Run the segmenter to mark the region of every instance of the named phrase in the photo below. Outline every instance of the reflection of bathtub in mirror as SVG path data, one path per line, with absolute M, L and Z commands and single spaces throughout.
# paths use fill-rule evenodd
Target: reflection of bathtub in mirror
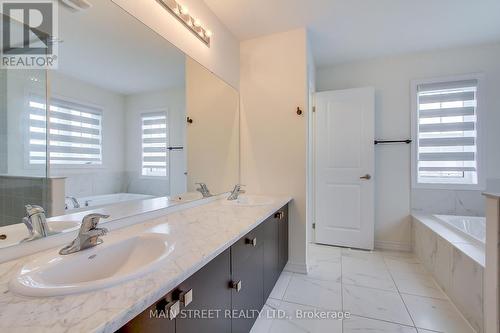
M 75 198 L 81 207 L 75 209 L 75 204 L 70 198 L 65 199 L 66 213 L 72 213 L 100 207 L 109 205 L 117 203 L 153 198 L 155 196 L 149 195 L 130 193 L 116 193 L 112 194 L 98 195 L 93 196 L 79 197 Z

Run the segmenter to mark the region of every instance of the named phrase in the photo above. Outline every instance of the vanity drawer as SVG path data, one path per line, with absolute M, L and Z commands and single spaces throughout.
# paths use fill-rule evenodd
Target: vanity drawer
M 248 233 L 235 243 L 231 247 L 231 255 L 234 260 L 243 261 L 253 254 L 256 250 L 262 246 L 264 242 L 264 222 Z

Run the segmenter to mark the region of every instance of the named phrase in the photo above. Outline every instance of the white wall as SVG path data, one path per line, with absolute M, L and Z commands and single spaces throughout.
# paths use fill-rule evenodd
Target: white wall
M 250 193 L 289 195 L 294 199 L 290 206 L 289 247 L 289 268 L 298 271 L 306 271 L 306 246 L 307 240 L 306 229 L 306 165 L 308 101 L 307 34 L 303 28 L 291 31 L 248 40 L 241 43 L 241 81 L 240 85 L 241 103 L 241 182 L 246 184 Z M 295 113 L 298 106 L 305 112 L 301 117 Z
M 410 80 L 419 79 L 480 72 L 484 73 L 483 91 L 486 102 L 481 111 L 485 118 L 486 177 L 493 178 L 500 176 L 500 152 L 499 148 L 500 134 L 498 127 L 500 123 L 500 44 L 491 44 L 455 49 L 445 50 L 363 61 L 317 69 L 317 89 L 320 91 L 372 86 L 376 88 L 376 137 L 380 139 L 398 139 L 411 137 Z M 405 145 L 391 145 L 376 147 L 376 241 L 378 245 L 409 248 L 410 240 L 410 202 L 415 210 L 423 212 L 440 212 L 455 213 L 467 215 L 484 214 L 484 201 L 479 191 L 413 191 L 411 201 L 410 174 L 410 147 Z
M 197 0 L 183 0 L 181 3 L 189 8 L 190 14 L 200 19 L 206 27 L 213 32 L 211 47 L 209 48 L 195 36 L 188 29 L 166 10 L 156 1 L 120 0 L 111 0 L 136 17 L 150 27 L 192 58 L 226 81 L 237 89 L 239 86 L 239 42 L 232 34 L 219 20 L 203 1 Z
M 308 112 L 307 115 L 307 192 L 308 194 L 306 198 L 307 224 L 307 230 L 306 228 L 308 242 L 314 242 L 314 232 L 312 228 L 312 224 L 315 219 L 314 205 L 315 195 L 315 188 L 314 179 L 315 175 L 314 166 L 314 155 L 315 151 L 314 144 L 314 132 L 315 130 L 313 116 L 313 112 Z M 315 100 L 314 98 L 316 90 L 316 71 L 313 53 L 308 38 L 307 42 L 307 62 L 308 88 L 307 93 L 309 110 L 313 110 L 313 106 L 315 105 Z
M 186 170 L 186 151 L 174 151 L 170 152 L 170 176 L 168 180 L 148 177 L 142 177 L 142 127 L 141 114 L 147 112 L 152 112 L 165 109 L 168 114 L 168 133 L 170 146 L 185 146 L 185 116 L 186 112 L 185 89 L 183 82 L 180 82 L 181 86 L 160 91 L 135 94 L 126 96 L 126 167 L 128 179 L 126 188 L 127 192 L 134 193 L 148 194 L 158 196 L 163 196 L 182 193 L 186 192 L 186 177 L 184 173 Z

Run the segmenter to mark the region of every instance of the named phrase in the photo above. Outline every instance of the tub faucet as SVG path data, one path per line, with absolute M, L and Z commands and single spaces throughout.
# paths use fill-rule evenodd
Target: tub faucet
M 73 205 L 73 208 L 79 208 L 81 207 L 80 204 L 76 198 L 72 196 L 66 196 L 66 199 L 72 200 L 71 201 Z
M 246 193 L 245 192 L 245 190 L 242 190 L 242 187 L 246 185 L 237 184 L 234 188 L 231 193 L 227 199 L 228 200 L 232 201 L 233 200 L 237 200 L 240 194 Z
M 209 190 L 206 184 L 204 183 L 196 183 L 196 185 L 199 185 L 199 188 L 196 189 L 196 191 L 200 192 L 204 198 L 211 197 L 212 195 Z
M 105 228 L 96 228 L 101 218 L 109 218 L 109 215 L 106 215 L 94 213 L 84 216 L 79 232 L 75 240 L 74 240 L 68 245 L 60 250 L 58 254 L 65 255 L 81 251 L 85 249 L 93 247 L 102 243 L 104 241 L 99 237 L 105 235 L 109 230 Z
M 35 205 L 25 205 L 26 213 L 26 217 L 24 217 L 22 221 L 26 226 L 29 232 L 29 236 L 21 241 L 24 242 L 46 237 L 56 233 L 51 231 L 47 223 L 44 209 L 42 207 Z

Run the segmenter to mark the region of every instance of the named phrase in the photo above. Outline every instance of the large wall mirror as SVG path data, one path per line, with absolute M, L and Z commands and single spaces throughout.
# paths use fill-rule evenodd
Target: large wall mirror
M 59 8 L 59 68 L 50 70 L 0 69 L 0 248 L 17 244 L 28 237 L 28 231 L 23 222 L 27 204 L 42 206 L 48 217 L 54 217 L 52 226 L 57 232 L 77 229 L 74 221 L 91 210 L 102 210 L 108 207 L 128 207 L 159 198 L 168 205 L 203 198 L 195 183 L 206 183 L 212 194 L 227 192 L 239 181 L 239 97 L 237 91 L 111 1 L 92 1 L 92 7 L 81 11 L 75 11 L 61 4 Z

